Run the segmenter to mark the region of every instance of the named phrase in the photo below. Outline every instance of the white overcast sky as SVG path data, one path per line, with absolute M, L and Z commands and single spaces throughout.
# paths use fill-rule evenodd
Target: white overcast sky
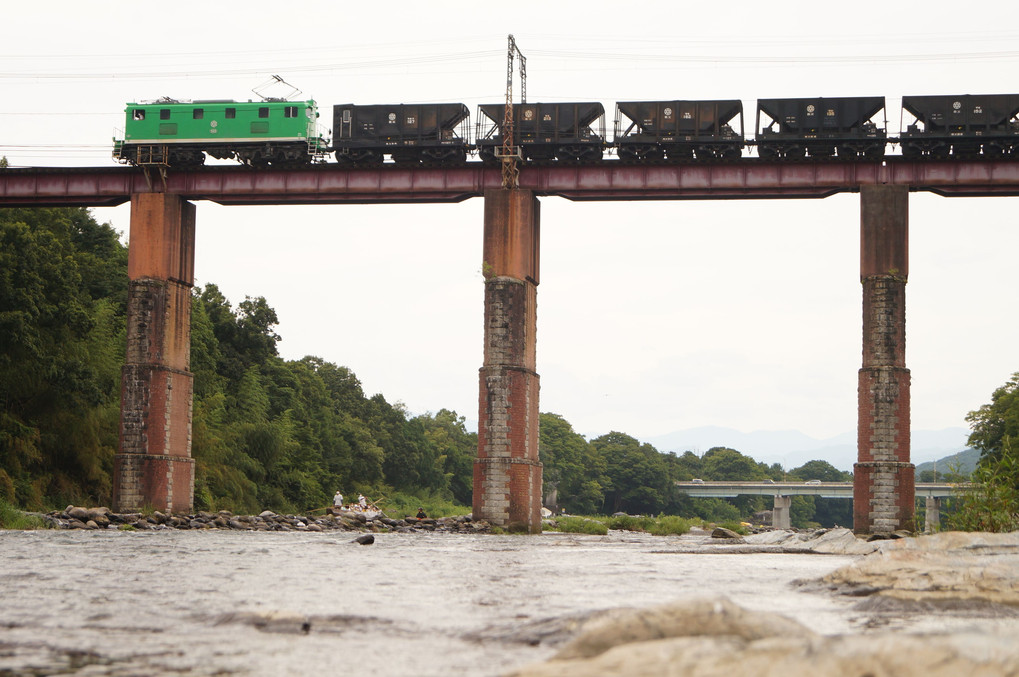
M 995 3 L 993 12 L 946 12 L 943 3 L 836 3 L 409 2 L 282 5 L 274 2 L 48 2 L 6 5 L 0 32 L 0 152 L 14 165 L 109 165 L 111 136 L 122 126 L 124 102 L 162 97 L 251 99 L 251 89 L 277 73 L 319 102 L 326 123 L 332 104 L 461 101 L 471 107 L 504 97 L 506 35 L 512 32 L 526 57 L 529 101 L 598 100 L 610 111 L 618 100 L 741 98 L 750 133 L 757 97 L 885 95 L 889 132 L 899 131 L 899 98 L 904 94 L 1019 93 L 1019 4 Z M 855 430 L 857 373 L 861 363 L 861 289 L 859 281 L 859 196 L 849 193 L 821 200 L 578 203 L 542 198 L 541 284 L 538 291 L 538 371 L 541 376 L 541 410 L 559 413 L 589 437 L 617 429 L 642 438 L 710 424 L 742 430 L 797 430 L 821 439 Z M 237 207 L 198 203 L 197 282 L 215 282 L 235 305 L 246 296 L 264 296 L 279 315 L 280 353 L 288 359 L 313 354 L 353 369 L 369 395 L 377 392 L 417 413 L 449 408 L 475 421 L 482 350 L 481 199 L 454 205 Z M 907 291 L 907 365 L 912 371 L 912 428 L 932 430 L 958 426 L 1019 368 L 1019 315 L 1016 308 L 1017 198 L 953 199 L 914 193 L 910 199 L 910 276 Z M 124 206 L 94 212 L 127 235 L 130 209 Z

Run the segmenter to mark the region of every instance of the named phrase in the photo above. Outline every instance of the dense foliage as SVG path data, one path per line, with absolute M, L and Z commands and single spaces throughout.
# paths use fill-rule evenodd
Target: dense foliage
M 191 368 L 195 379 L 192 450 L 196 463 L 195 508 L 241 512 L 310 510 L 328 505 L 335 490 L 389 498 L 390 505 L 409 506 L 418 501 L 434 512 L 470 505 L 477 435 L 467 431 L 464 417 L 446 409 L 416 417 L 379 394 L 367 396 L 354 372 L 316 357 L 285 361 L 278 354 L 277 315 L 264 297 L 249 297 L 234 306 L 213 283 L 192 290 Z M 98 224 L 85 209 L 0 210 L 0 500 L 36 510 L 68 505 L 110 503 L 112 462 L 118 445 L 120 374 L 125 352 L 126 248 L 109 225 Z M 560 414 L 542 413 L 540 419 L 539 453 L 543 463 L 547 504 L 574 514 L 666 514 L 719 522 L 749 520 L 756 512 L 772 508 L 770 498 L 693 499 L 675 489 L 675 480 L 851 479 L 824 461 L 813 461 L 787 473 L 781 466 L 761 464 L 733 449 L 716 447 L 701 455 L 664 453 L 622 432 L 612 432 L 587 441 Z M 795 526 L 850 524 L 850 502 L 795 496 L 791 514 Z
M 414 417 L 379 394 L 367 398 L 351 370 L 312 357 L 286 361 L 277 354 L 276 314 L 264 298 L 247 298 L 234 308 L 214 284 L 193 291 L 191 365 L 195 378 L 192 453 L 196 460 L 196 508 L 257 512 L 267 508 L 283 511 L 312 509 L 329 504 L 336 489 L 379 497 L 396 491 L 432 498 L 434 506 L 453 501 L 469 506 L 476 435 L 466 431 L 464 418 L 449 410 Z M 68 503 L 109 504 L 112 462 L 118 444 L 120 375 L 125 353 L 126 249 L 110 226 L 99 224 L 83 209 L 0 210 L 0 500 L 35 509 L 62 507 Z
M 0 211 L 0 498 L 36 508 L 62 501 L 106 498 L 111 492 L 110 469 L 118 438 L 120 372 L 124 353 L 124 321 L 127 285 L 126 250 L 110 226 L 97 224 L 85 209 L 6 209 Z
M 623 513 L 653 515 L 678 515 L 716 522 L 752 520 L 755 513 L 771 509 L 771 498 L 762 496 L 742 496 L 732 499 L 692 498 L 674 488 L 674 483 L 698 478 L 710 481 L 792 480 L 851 481 L 852 475 L 838 470 L 825 461 L 815 459 L 787 473 L 780 465 L 761 463 L 733 449 L 716 446 L 700 456 L 688 451 L 680 455 L 661 451 L 624 433 L 612 432 L 587 441 L 559 414 L 543 413 L 540 418 L 539 456 L 544 466 L 546 503 L 568 513 L 585 515 Z M 803 527 L 815 524 L 827 526 L 852 524 L 851 499 L 823 499 L 810 496 L 795 496 L 792 501 L 791 518 L 793 525 Z
M 969 438 L 969 445 L 982 453 L 972 477 L 975 489 L 962 492 L 957 500 L 960 504 L 948 518 L 952 528 L 963 530 L 1008 532 L 1019 529 L 1019 373 L 1014 373 L 1007 383 L 993 392 L 991 402 L 968 414 L 967 418 L 973 430 Z

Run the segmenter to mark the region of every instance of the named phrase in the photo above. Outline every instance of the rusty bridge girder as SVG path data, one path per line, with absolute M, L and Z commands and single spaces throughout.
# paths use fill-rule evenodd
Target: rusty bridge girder
M 127 202 L 132 194 L 170 192 L 188 200 L 208 200 L 224 204 L 453 203 L 484 195 L 485 190 L 501 187 L 501 169 L 470 162 L 463 166 L 444 168 L 386 166 L 353 169 L 332 163 L 297 169 L 254 169 L 238 165 L 218 165 L 189 170 L 170 170 L 165 178 L 128 167 L 99 167 L 0 169 L 0 207 L 55 206 L 114 206 Z M 713 199 L 820 198 L 842 192 L 858 192 L 864 185 L 903 185 L 914 191 L 929 191 L 946 196 L 1019 196 L 1019 161 L 912 161 L 894 157 L 881 161 L 772 162 L 751 158 L 725 163 L 662 165 L 631 165 L 612 160 L 590 165 L 527 165 L 520 168 L 519 187 L 540 196 L 557 196 L 577 201 Z

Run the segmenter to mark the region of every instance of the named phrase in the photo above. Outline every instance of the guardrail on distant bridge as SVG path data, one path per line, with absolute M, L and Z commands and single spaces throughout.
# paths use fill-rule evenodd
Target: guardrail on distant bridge
M 694 481 L 692 482 L 674 482 L 677 488 L 693 497 L 732 497 L 744 495 L 790 496 L 795 495 L 814 495 L 826 498 L 853 498 L 853 482 L 776 482 L 766 481 L 744 482 Z M 968 484 L 940 483 L 916 483 L 914 494 L 918 497 L 949 497 L 969 489 L 972 485 Z

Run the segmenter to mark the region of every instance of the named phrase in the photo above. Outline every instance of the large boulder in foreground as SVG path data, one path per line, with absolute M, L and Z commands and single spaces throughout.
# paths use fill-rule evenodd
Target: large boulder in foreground
M 607 675 L 688 675 L 730 677 L 741 675 L 788 677 L 828 677 L 893 676 L 956 677 L 960 675 L 1002 676 L 1015 674 L 1019 659 L 1019 646 L 1008 635 L 958 634 L 939 636 L 883 634 L 820 636 L 797 622 L 780 616 L 743 609 L 721 598 L 678 603 L 644 610 L 622 610 L 601 616 L 548 662 L 529 666 L 512 673 L 510 677 L 603 677 Z
M 1019 606 L 1019 532 L 1006 534 L 946 532 L 938 534 L 889 542 L 883 549 L 821 578 L 821 584 L 837 592 L 859 596 L 877 595 L 900 600 L 926 603 L 973 602 Z

